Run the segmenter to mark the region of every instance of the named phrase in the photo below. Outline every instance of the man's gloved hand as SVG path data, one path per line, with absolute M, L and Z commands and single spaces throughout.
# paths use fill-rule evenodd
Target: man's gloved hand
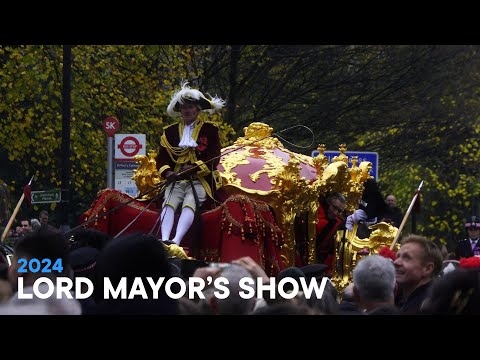
M 191 165 L 183 165 L 181 168 L 179 173 L 181 173 L 180 177 L 187 180 L 190 179 L 194 172 L 194 168 L 197 166 L 189 164 Z
M 353 224 L 363 220 L 365 220 L 369 217 L 368 216 L 364 210 L 358 209 L 359 210 L 355 210 L 355 212 L 347 217 L 346 222 L 346 228 L 350 231 L 354 230 L 353 229 Z
M 176 181 L 178 177 L 176 173 L 173 171 L 167 171 L 165 175 L 165 177 L 168 183 L 171 183 Z

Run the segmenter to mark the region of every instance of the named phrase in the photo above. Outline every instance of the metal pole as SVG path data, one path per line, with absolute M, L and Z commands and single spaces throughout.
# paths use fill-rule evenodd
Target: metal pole
M 107 158 L 108 162 L 107 175 L 107 188 L 114 188 L 113 183 L 113 137 L 109 136 L 107 138 Z
M 69 219 L 70 191 L 70 173 L 71 169 L 70 152 L 70 133 L 71 129 L 70 125 L 71 121 L 71 81 L 72 47 L 69 45 L 63 45 L 63 76 L 62 99 L 62 142 L 61 147 L 62 155 L 62 200 L 59 207 L 60 211 L 59 221 L 61 225 L 68 227 Z

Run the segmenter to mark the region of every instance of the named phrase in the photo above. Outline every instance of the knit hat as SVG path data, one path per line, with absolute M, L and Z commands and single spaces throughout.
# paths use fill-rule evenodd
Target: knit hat
M 180 112 L 180 105 L 189 102 L 194 103 L 199 107 L 201 111 L 205 111 L 212 114 L 218 111 L 223 108 L 226 104 L 226 102 L 220 98 L 216 96 L 212 98 L 209 94 L 207 94 L 210 98 L 209 100 L 203 93 L 196 89 L 193 89 L 188 86 L 188 82 L 182 82 L 182 88 L 173 95 L 170 103 L 167 108 L 167 114 L 172 117 L 179 116 Z

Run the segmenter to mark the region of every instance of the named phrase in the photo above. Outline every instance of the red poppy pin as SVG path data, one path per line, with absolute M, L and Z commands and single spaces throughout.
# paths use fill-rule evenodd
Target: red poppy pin
M 197 151 L 201 152 L 205 150 L 207 146 L 208 142 L 207 138 L 206 136 L 203 136 L 199 137 L 199 143 L 197 147 L 196 148 Z

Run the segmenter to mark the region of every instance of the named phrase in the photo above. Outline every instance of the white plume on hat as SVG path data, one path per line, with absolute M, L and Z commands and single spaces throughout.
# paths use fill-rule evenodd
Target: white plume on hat
M 212 114 L 223 108 L 226 104 L 226 101 L 216 96 L 212 98 L 208 93 L 207 95 L 211 98 L 209 99 L 206 98 L 203 93 L 196 89 L 189 88 L 187 80 L 182 83 L 182 88 L 173 95 L 170 103 L 167 108 L 167 114 L 172 117 L 179 116 L 180 108 L 179 110 L 180 105 L 187 101 L 195 102 L 196 104 L 200 106 L 201 110 Z

